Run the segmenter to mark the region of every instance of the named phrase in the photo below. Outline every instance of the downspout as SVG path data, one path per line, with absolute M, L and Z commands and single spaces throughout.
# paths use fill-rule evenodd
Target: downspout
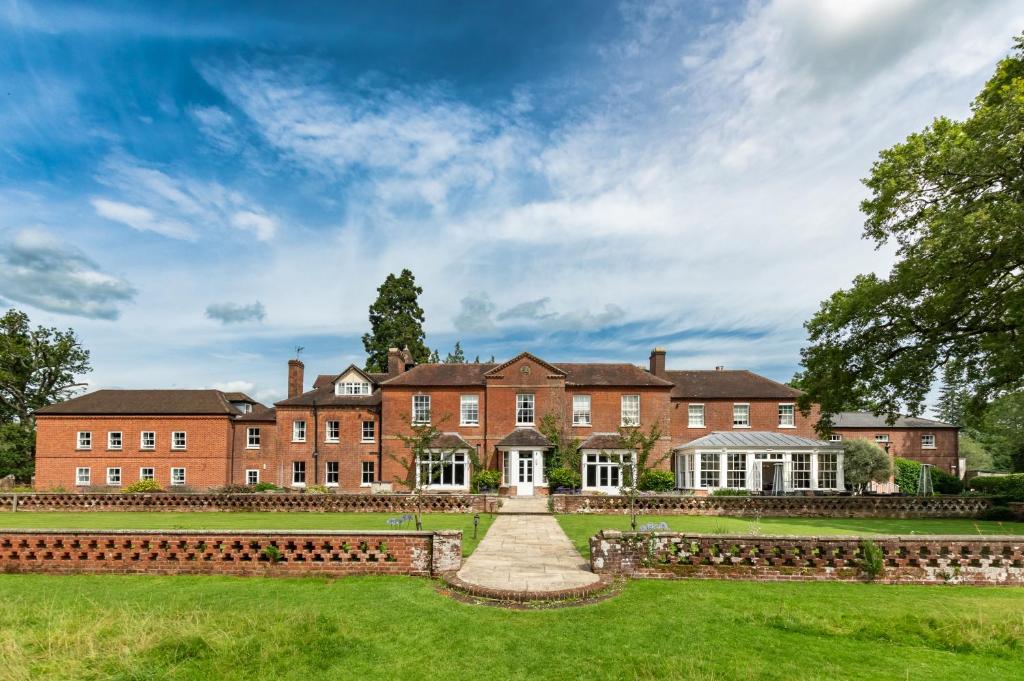
M 375 474 L 376 482 L 382 482 L 383 466 L 383 446 L 384 432 L 383 409 L 383 391 L 381 397 L 381 402 L 378 408 L 378 425 L 379 431 L 377 434 L 378 445 L 376 473 Z
M 235 434 L 236 428 L 232 417 L 229 415 L 229 423 L 230 433 L 229 440 L 230 444 L 229 455 L 229 467 L 227 479 L 227 484 L 230 485 L 234 484 L 233 480 L 235 453 Z
M 313 407 L 313 421 L 314 431 L 312 447 L 313 467 L 313 484 L 315 485 L 319 484 L 318 477 L 318 458 L 319 454 L 317 448 L 319 440 L 318 433 L 318 408 L 316 399 L 313 399 L 312 405 Z

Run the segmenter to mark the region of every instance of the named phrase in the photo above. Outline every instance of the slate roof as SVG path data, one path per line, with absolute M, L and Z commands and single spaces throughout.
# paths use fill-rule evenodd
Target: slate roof
M 246 402 L 254 404 L 258 404 L 258 402 L 243 392 L 225 392 L 224 395 L 229 402 Z
M 319 388 L 332 383 L 345 371 L 333 374 L 322 374 L 317 376 L 313 383 L 313 388 Z M 362 372 L 373 381 L 378 384 L 391 377 L 391 374 L 374 372 Z
M 273 408 L 269 408 L 257 402 L 250 413 L 237 414 L 234 418 L 235 421 L 246 422 L 272 422 L 276 421 L 276 410 Z
M 622 437 L 617 433 L 594 433 L 584 440 L 580 445 L 580 449 L 589 450 L 589 449 L 604 450 L 625 449 L 626 445 Z
M 438 435 L 431 443 L 431 448 L 446 450 L 465 450 L 474 449 L 473 445 L 470 444 L 457 433 L 446 432 Z
M 315 400 L 317 407 L 336 406 L 375 406 L 381 404 L 381 393 L 379 388 L 375 389 L 370 395 L 336 395 L 333 384 L 328 383 L 295 397 L 276 402 L 274 406 L 313 406 Z
M 566 386 L 630 386 L 671 387 L 671 382 L 655 376 L 637 366 L 626 363 L 554 363 L 547 365 L 565 374 Z M 493 363 L 443 364 L 421 364 L 385 381 L 388 386 L 481 386 L 486 384 L 486 374 L 502 366 Z
M 36 413 L 43 416 L 50 415 L 216 415 L 233 416 L 238 414 L 221 391 L 211 389 L 193 390 L 139 390 L 104 389 L 41 408 Z
M 674 399 L 724 399 L 733 398 L 794 399 L 802 393 L 793 388 L 746 370 L 668 370 L 665 375 L 674 385 L 670 395 Z
M 819 440 L 772 432 L 756 431 L 733 432 L 725 431 L 716 431 L 702 437 L 673 448 L 677 450 L 682 450 L 708 448 L 765 448 L 798 449 L 810 448 L 819 449 L 841 449 L 843 445 Z
M 551 442 L 538 431 L 533 428 L 517 428 L 497 443 L 496 447 L 508 447 L 513 448 L 517 447 L 528 448 L 549 448 L 553 446 Z
M 882 429 L 895 427 L 900 428 L 957 428 L 957 426 L 941 421 L 917 417 L 899 416 L 892 425 L 887 424 L 885 415 L 876 416 L 869 412 L 853 411 L 851 412 L 840 412 L 832 417 L 833 428 L 859 428 Z

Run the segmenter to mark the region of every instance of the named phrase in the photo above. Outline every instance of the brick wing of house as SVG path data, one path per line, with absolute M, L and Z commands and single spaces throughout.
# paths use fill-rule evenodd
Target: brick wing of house
M 666 351 L 655 349 L 646 368 L 627 363 L 558 363 L 524 352 L 502 363 L 415 364 L 407 351 L 392 348 L 386 373 L 369 373 L 352 364 L 338 373 L 319 375 L 307 391 L 302 361 L 288 361 L 288 397 L 269 408 L 243 394 L 211 390 L 101 390 L 39 410 L 36 489 L 116 487 L 151 478 L 164 487 L 206 488 L 267 482 L 284 487 L 326 486 L 350 493 L 416 487 L 438 492 L 467 492 L 477 467 L 500 471 L 502 494 L 547 495 L 553 445 L 540 426 L 548 418 L 562 439 L 580 442 L 580 473 L 584 492 L 616 493 L 625 482 L 624 466 L 636 467 L 635 454 L 622 443 L 622 429 L 660 430 L 648 463 L 673 472 L 677 488 L 700 494 L 725 486 L 758 492 L 843 490 L 841 445 L 815 438 L 816 410 L 804 417 L 796 407 L 797 390 L 744 370 L 666 370 Z M 401 436 L 412 434 L 414 425 L 430 423 L 441 435 L 413 462 Z

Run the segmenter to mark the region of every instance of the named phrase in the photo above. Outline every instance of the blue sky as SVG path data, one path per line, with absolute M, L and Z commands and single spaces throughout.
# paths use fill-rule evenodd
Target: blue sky
M 0 302 L 27 310 L 35 323 L 75 327 L 93 354 L 92 387 L 219 387 L 243 389 L 267 401 L 282 396 L 286 359 L 302 344 L 308 372 L 327 373 L 363 359 L 360 338 L 376 288 L 388 273 L 411 267 L 424 290 L 428 343 L 445 353 L 458 338 L 470 356 L 505 358 L 525 348 L 552 360 L 644 361 L 653 344 L 667 346 L 670 368 L 746 367 L 785 381 L 797 367 L 805 320 L 825 297 L 863 271 L 887 271 L 891 255 L 860 239 L 861 182 L 878 152 L 941 115 L 961 117 L 1024 21 L 1024 4 L 1007 2 L 782 0 L 745 3 L 626 2 L 408 3 L 29 3 L 0 0 Z

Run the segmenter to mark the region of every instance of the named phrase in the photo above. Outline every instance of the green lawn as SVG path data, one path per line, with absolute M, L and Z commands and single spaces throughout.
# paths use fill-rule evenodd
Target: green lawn
M 671 530 L 718 534 L 733 533 L 749 533 L 791 535 L 868 535 L 891 534 L 1005 534 L 1013 535 L 1024 534 L 1024 523 L 959 519 L 922 519 L 918 520 L 884 519 L 770 518 L 763 518 L 757 521 L 750 518 L 717 516 L 639 516 L 638 525 L 650 522 L 666 522 Z M 629 530 L 631 518 L 627 515 L 606 515 L 566 514 L 556 516 L 561 526 L 583 556 L 589 556 L 589 538 L 602 529 Z
M 225 530 L 249 529 L 342 530 L 389 530 L 386 520 L 403 514 L 361 513 L 318 513 L 296 512 L 289 513 L 255 512 L 18 512 L 0 514 L 0 528 L 120 529 L 202 529 Z M 424 530 L 454 529 L 463 530 L 463 556 L 469 556 L 493 521 L 494 515 L 481 513 L 477 539 L 473 539 L 473 514 L 422 514 Z M 414 523 L 408 523 L 404 529 L 415 529 Z
M 633 581 L 615 598 L 587 606 L 535 611 L 519 611 L 463 604 L 438 595 L 429 580 L 399 577 L 355 577 L 336 580 L 208 577 L 0 575 L 0 679 L 340 679 L 344 678 L 449 679 L 832 679 L 1018 679 L 1024 666 L 1024 589 L 902 586 L 826 583 L 765 583 L 710 581 Z

